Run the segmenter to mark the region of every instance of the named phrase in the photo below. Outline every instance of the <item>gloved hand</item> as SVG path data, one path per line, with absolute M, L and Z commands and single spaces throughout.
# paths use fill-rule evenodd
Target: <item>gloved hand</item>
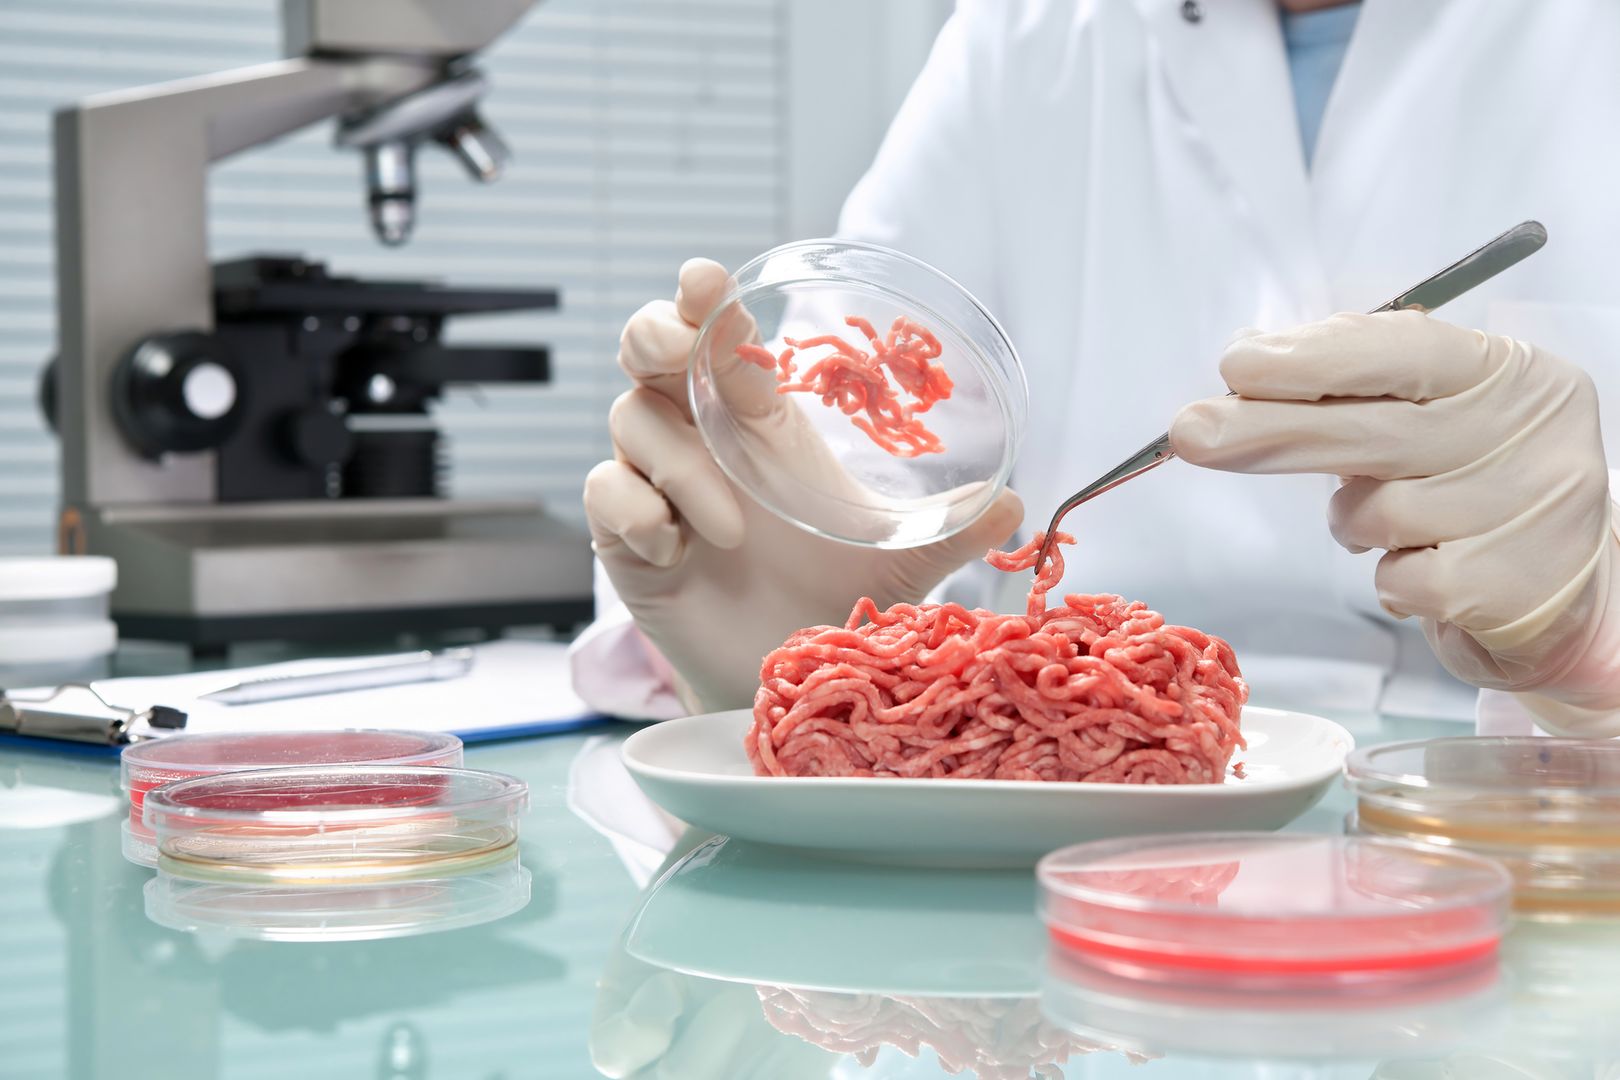
M 743 707 L 753 702 L 762 657 L 800 627 L 846 621 L 855 600 L 869 594 L 880 606 L 920 600 L 951 571 L 1008 539 L 1022 519 L 1022 504 L 1009 490 L 970 526 L 943 542 L 896 551 L 858 547 L 811 534 L 783 520 L 735 487 L 711 457 L 691 419 L 685 375 L 698 328 L 724 295 L 729 281 L 724 267 L 696 258 L 682 266 L 675 301 L 652 301 L 631 317 L 622 334 L 619 364 L 638 384 L 616 400 L 609 419 L 616 459 L 596 465 L 586 480 L 584 501 L 597 554 L 637 624 L 681 676 L 684 702 L 696 711 Z M 775 380 L 752 365 L 740 362 L 716 371 L 735 413 L 768 430 L 771 444 L 785 447 L 781 467 L 815 471 L 823 482 L 843 474 L 797 407 L 775 392 Z M 754 333 L 741 315 L 722 331 L 741 343 Z
M 1368 315 L 1342 315 L 1277 334 L 1248 332 L 1231 343 L 1221 361 L 1222 377 L 1239 396 L 1197 401 L 1180 411 L 1170 431 L 1175 452 L 1190 463 L 1239 473 L 1336 473 L 1342 482 L 1328 507 L 1333 537 L 1352 552 L 1384 548 L 1375 576 L 1381 604 L 1396 617 L 1421 616 L 1427 639 L 1449 671 L 1477 686 L 1514 691 L 1548 729 L 1590 735 L 1620 735 L 1620 576 L 1617 572 L 1617 541 L 1594 387 L 1581 369 L 1523 342 L 1459 328 L 1414 311 Z

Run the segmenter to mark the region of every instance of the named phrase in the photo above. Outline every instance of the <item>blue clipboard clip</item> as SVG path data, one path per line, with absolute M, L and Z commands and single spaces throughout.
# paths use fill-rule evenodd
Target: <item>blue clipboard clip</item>
M 67 684 L 59 687 L 47 697 L 36 699 L 16 699 L 0 689 L 0 733 L 4 733 L 116 747 L 182 729 L 187 721 L 187 713 L 162 705 L 140 710 L 112 706 L 88 684 Z

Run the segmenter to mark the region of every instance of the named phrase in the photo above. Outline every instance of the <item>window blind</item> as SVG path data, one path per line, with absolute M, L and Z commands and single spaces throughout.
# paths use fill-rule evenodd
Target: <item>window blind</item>
M 554 382 L 543 386 L 453 390 L 437 410 L 450 450 L 449 491 L 461 495 L 539 495 L 558 513 L 578 518 L 582 475 L 609 451 L 603 417 L 622 381 L 612 360 L 623 320 L 649 297 L 669 295 L 681 260 L 702 253 L 733 266 L 783 238 L 782 0 L 546 0 L 481 60 L 494 85 L 484 112 L 515 152 L 507 176 L 493 185 L 477 185 L 435 147 L 421 150 L 418 231 L 407 248 L 386 250 L 373 241 L 365 216 L 358 154 L 333 149 L 328 123 L 217 166 L 210 185 L 210 247 L 215 260 L 258 252 L 291 252 L 326 260 L 334 273 L 393 278 L 428 277 L 466 285 L 561 287 L 560 312 L 453 319 L 452 341 L 541 341 L 553 347 Z M 48 551 L 57 499 L 56 450 L 35 403 L 39 367 L 55 346 L 50 129 L 52 109 L 86 95 L 276 59 L 279 54 L 278 8 L 272 0 L 0 0 L 0 555 Z

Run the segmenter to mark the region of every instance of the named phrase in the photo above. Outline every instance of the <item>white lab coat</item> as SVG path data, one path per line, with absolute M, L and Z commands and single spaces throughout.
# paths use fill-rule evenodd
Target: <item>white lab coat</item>
M 1282 328 L 1342 310 L 1368 310 L 1519 220 L 1541 219 L 1552 237 L 1544 252 L 1444 309 L 1441 318 L 1532 340 L 1586 367 L 1597 380 L 1607 416 L 1620 416 L 1620 278 L 1613 253 L 1620 234 L 1620 3 L 1598 0 L 1367 0 L 1327 107 L 1311 171 L 1304 164 L 1275 0 L 1204 0 L 1198 22 L 1184 17 L 1181 0 L 964 0 L 944 30 L 870 169 L 845 204 L 840 233 L 911 251 L 965 283 L 1000 318 L 1020 352 L 1031 389 L 1028 440 L 1014 476 L 1034 529 L 1063 497 L 1163 430 L 1182 403 L 1223 391 L 1215 361 L 1236 327 Z M 1371 582 L 1376 555 L 1350 556 L 1331 541 L 1324 513 L 1333 478 L 1232 476 L 1174 463 L 1075 512 L 1066 526 L 1079 537 L 1066 583 L 1073 590 L 1118 592 L 1232 640 L 1261 702 L 1331 685 L 1329 706 L 1436 715 L 1472 713 L 1474 696 L 1440 671 L 1415 628 L 1382 615 Z M 588 696 L 611 666 L 616 696 L 642 694 L 625 663 L 636 647 L 611 616 L 584 639 L 575 669 Z M 949 585 L 957 599 L 985 603 L 994 576 L 970 569 Z

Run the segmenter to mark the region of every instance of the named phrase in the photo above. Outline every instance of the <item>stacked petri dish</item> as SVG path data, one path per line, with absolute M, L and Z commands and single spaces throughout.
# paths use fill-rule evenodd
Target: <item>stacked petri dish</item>
M 527 807 L 528 787 L 514 776 L 476 770 L 386 765 L 326 765 L 231 773 L 174 782 L 146 794 L 142 820 L 154 835 L 159 873 L 192 881 L 261 885 L 324 885 L 367 884 L 437 878 L 482 870 L 517 857 L 518 821 Z
M 528 800 L 527 786 L 515 777 L 463 768 L 463 743 L 452 734 L 355 728 L 350 730 L 174 735 L 135 744 L 122 753 L 122 777 L 131 812 L 122 825 L 124 855 L 158 872 L 145 888 L 146 914 L 157 923 L 174 928 L 280 941 L 361 940 L 425 933 L 488 922 L 521 909 L 529 901 L 531 876 L 519 859 L 518 828 Z
M 519 822 L 528 805 L 528 786 L 511 775 L 460 768 L 400 765 L 330 764 L 211 774 L 172 782 L 146 792 L 141 817 L 155 849 L 157 875 L 145 886 L 146 912 L 156 923 L 182 929 L 219 931 L 233 936 L 290 941 L 377 939 L 463 927 L 500 918 L 525 906 L 530 896 L 530 875 L 519 859 Z
M 1461 737 L 1387 744 L 1357 751 L 1347 760 L 1346 777 L 1357 804 L 1347 823 L 1350 833 L 1407 840 L 1491 857 L 1507 868 L 1514 880 L 1514 908 L 1520 917 L 1549 920 L 1620 917 L 1620 744 L 1609 741 L 1529 737 Z
M 352 730 L 182 734 L 134 743 L 121 754 L 121 780 L 131 811 L 122 828 L 122 850 L 127 859 L 143 866 L 156 866 L 157 854 L 154 836 L 142 820 L 146 793 L 168 783 L 233 772 L 287 767 L 352 764 L 382 764 L 398 766 L 459 767 L 463 761 L 463 743 L 451 734 L 379 729 Z
M 928 544 L 957 532 L 978 517 L 1005 487 L 1023 437 L 1029 398 L 1022 367 L 1006 334 L 981 303 L 953 279 L 915 258 L 876 245 L 823 239 L 796 242 L 771 250 L 738 268 L 729 290 L 700 329 L 689 365 L 689 397 L 696 425 L 721 469 L 760 504 L 803 529 L 847 542 L 887 549 Z M 816 371 L 840 373 L 838 379 L 818 380 Z

